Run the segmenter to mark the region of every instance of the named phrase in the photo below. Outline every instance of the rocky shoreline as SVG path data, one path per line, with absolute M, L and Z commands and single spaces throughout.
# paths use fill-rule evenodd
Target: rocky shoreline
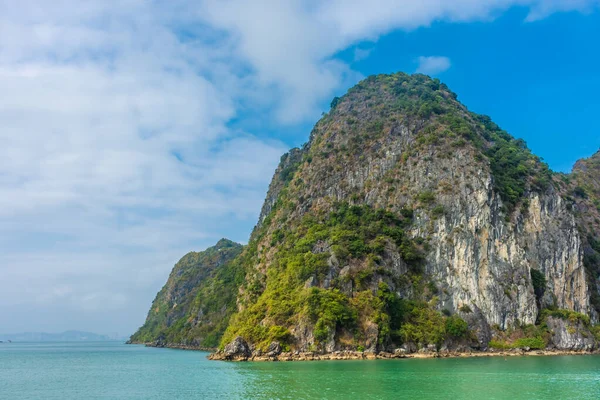
M 600 354 L 600 350 L 594 349 L 566 350 L 554 349 L 536 350 L 527 348 L 506 350 L 499 350 L 491 349 L 483 351 L 470 350 L 460 351 L 443 350 L 437 351 L 430 347 L 414 352 L 408 351 L 403 348 L 398 348 L 394 352 L 352 351 L 317 352 L 284 352 L 279 342 L 273 342 L 265 352 L 258 350 L 253 351 L 243 338 L 238 337 L 222 350 L 212 353 L 207 358 L 211 360 L 228 361 L 307 361 L 330 360 L 365 360 L 388 359 L 427 358 L 457 358 L 482 357 L 543 356 Z
M 206 357 L 210 360 L 218 361 L 251 362 L 321 361 L 336 360 L 368 360 L 455 358 L 493 357 L 538 356 L 590 355 L 600 355 L 600 350 L 568 350 L 550 349 L 540 350 L 522 349 L 500 350 L 491 349 L 484 351 L 473 350 L 469 351 L 435 351 L 428 349 L 410 353 L 402 349 L 398 349 L 392 353 L 384 351 L 378 352 L 362 351 L 306 352 L 283 352 L 278 344 L 273 344 L 268 352 L 252 351 L 242 342 L 232 343 L 233 347 L 226 348 L 222 350 L 182 344 L 168 344 L 152 342 L 146 343 L 128 341 L 127 344 L 141 344 L 149 347 L 212 352 Z
M 260 362 L 293 361 L 311 361 L 334 360 L 371 360 L 394 359 L 420 359 L 443 358 L 463 358 L 488 357 L 542 356 L 586 355 L 600 354 L 598 351 L 549 350 L 535 350 L 527 351 L 523 349 L 516 349 L 508 351 L 483 351 L 461 352 L 434 352 L 412 353 L 408 354 L 401 352 L 390 353 L 388 352 L 378 352 L 338 351 L 330 353 L 304 352 L 283 352 L 278 355 L 258 355 L 254 354 L 249 356 L 241 355 L 230 356 L 223 351 L 212 353 L 208 356 L 208 360 L 241 362 L 245 361 Z

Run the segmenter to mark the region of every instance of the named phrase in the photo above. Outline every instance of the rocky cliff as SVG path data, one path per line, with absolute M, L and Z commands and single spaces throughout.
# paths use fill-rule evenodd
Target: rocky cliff
M 552 345 L 554 327 L 559 346 L 573 348 L 564 332 L 579 331 L 593 337 L 593 323 L 597 321 L 598 265 L 598 192 L 600 175 L 596 158 L 578 163 L 572 175 L 558 176 L 528 150 L 524 142 L 510 136 L 487 117 L 471 113 L 443 83 L 425 76 L 400 74 L 371 76 L 332 102 L 331 110 L 316 125 L 307 144 L 284 155 L 272 181 L 258 223 L 247 246 L 235 263 L 246 278 L 235 289 L 237 312 L 229 321 L 221 343 L 241 343 L 242 338 L 254 352 L 272 349 L 307 351 L 369 350 L 379 351 L 457 348 L 487 349 L 493 340 L 505 346 L 521 343 Z M 567 315 L 572 322 L 556 323 Z
M 580 234 L 583 242 L 583 251 L 584 263 L 590 286 L 590 301 L 593 308 L 595 320 L 600 310 L 600 150 L 590 158 L 579 160 L 575 165 L 571 174 L 557 174 L 555 180 L 561 191 L 562 196 L 567 200 L 571 210 L 575 216 Z

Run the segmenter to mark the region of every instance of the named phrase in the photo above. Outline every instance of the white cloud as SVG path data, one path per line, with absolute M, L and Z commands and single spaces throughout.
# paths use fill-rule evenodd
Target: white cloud
M 526 20 L 530 22 L 539 20 L 545 18 L 550 15 L 557 12 L 561 12 L 576 11 L 584 13 L 588 13 L 596 9 L 600 8 L 600 0 L 543 0 L 531 2 L 531 8 Z
M 242 80 L 232 70 L 236 67 L 223 60 L 222 49 L 196 41 L 184 41 L 171 29 L 169 17 L 138 2 L 27 2 L 23 4 L 0 2 L 0 91 L 6 95 L 0 97 L 0 142 L 0 276 L 0 319 L 16 324 L 18 318 L 11 317 L 19 308 L 40 307 L 47 314 L 55 310 L 56 322 L 45 329 L 68 329 L 61 316 L 67 308 L 91 329 L 104 329 L 86 313 L 94 309 L 96 318 L 103 319 L 116 311 L 128 316 L 128 305 L 137 305 L 135 321 L 141 322 L 148 303 L 176 259 L 192 249 L 215 242 L 225 232 L 241 232 L 235 239 L 242 240 L 259 210 L 268 180 L 286 146 L 275 140 L 265 140 L 227 128 L 228 121 L 235 116 L 236 86 Z M 120 322 L 119 330 L 134 329 L 136 322 Z M 149 277 L 142 287 L 132 287 L 139 276 Z M 245 223 L 246 229 L 232 229 L 235 220 Z
M 174 261 L 188 250 L 210 244 L 225 232 L 235 232 L 243 240 L 260 207 L 269 178 L 285 145 L 257 130 L 250 133 L 231 128 L 231 120 L 254 114 L 285 133 L 285 125 L 315 119 L 333 94 L 361 77 L 350 66 L 335 58 L 336 53 L 364 41 L 376 41 L 379 36 L 396 29 L 411 30 L 441 20 L 455 22 L 490 20 L 514 4 L 530 8 L 529 21 L 560 11 L 591 11 L 599 1 L 487 0 L 423 1 L 361 0 L 256 0 L 222 0 L 151 2 L 140 0 L 20 0 L 0 0 L 0 142 L 0 320 L 10 322 L 13 328 L 56 330 L 70 328 L 130 331 L 142 320 L 148 305 Z M 357 49 L 358 59 L 366 54 Z
M 448 57 L 440 56 L 420 56 L 418 59 L 418 66 L 416 72 L 425 74 L 430 75 L 436 75 L 447 70 L 451 67 L 451 62 Z
M 306 0 L 258 0 L 250 2 L 243 0 L 203 0 L 196 11 L 197 18 L 225 35 L 225 40 L 233 51 L 232 58 L 247 66 L 256 86 L 268 99 L 263 102 L 275 107 L 280 122 L 293 123 L 318 116 L 320 112 L 318 105 L 328 100 L 332 93 L 362 77 L 347 66 L 332 58 L 334 54 L 362 41 L 375 41 L 382 35 L 397 29 L 410 30 L 429 25 L 436 21 L 462 22 L 479 21 L 490 21 L 512 6 L 528 7 L 530 11 L 528 19 L 532 21 L 560 11 L 588 11 L 595 7 L 600 0 L 456 0 L 450 1 L 428 0 L 329 0 L 322 1 Z

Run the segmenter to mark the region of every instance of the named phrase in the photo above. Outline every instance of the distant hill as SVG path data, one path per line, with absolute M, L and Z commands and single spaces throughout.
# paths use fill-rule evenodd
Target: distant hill
M 33 332 L 28 332 L 5 334 L 0 334 L 0 341 L 6 342 L 10 340 L 14 342 L 44 342 L 65 341 L 69 342 L 76 341 L 100 341 L 121 340 L 115 336 L 103 335 L 88 332 L 76 331 L 72 330 L 59 333 Z

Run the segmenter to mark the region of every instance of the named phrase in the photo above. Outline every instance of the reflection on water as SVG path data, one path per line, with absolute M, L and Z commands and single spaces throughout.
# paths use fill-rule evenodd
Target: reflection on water
M 455 359 L 295 362 L 267 363 L 235 363 L 206 361 L 206 353 L 106 343 L 88 343 L 0 344 L 0 399 L 210 399 L 214 398 L 293 399 L 337 399 L 360 398 L 383 399 L 411 398 L 432 399 L 448 398 L 461 399 L 538 399 L 555 398 L 600 399 L 600 356 L 529 357 Z

